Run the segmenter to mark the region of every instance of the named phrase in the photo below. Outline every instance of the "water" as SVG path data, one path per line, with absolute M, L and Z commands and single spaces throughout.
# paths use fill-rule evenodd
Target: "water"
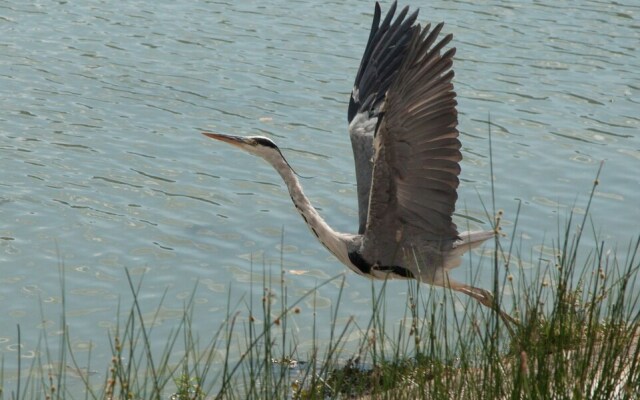
M 357 212 L 351 150 L 346 131 L 346 103 L 367 36 L 374 4 L 369 1 L 340 3 L 265 1 L 239 4 L 220 2 L 141 2 L 24 3 L 11 1 L 0 4 L 0 211 L 3 223 L 0 232 L 0 348 L 7 370 L 15 368 L 18 323 L 22 330 L 23 355 L 31 357 L 43 332 L 55 338 L 60 329 L 61 297 L 60 269 L 64 270 L 67 317 L 73 348 L 81 354 L 91 348 L 92 363 L 101 369 L 110 358 L 106 332 L 117 324 L 117 303 L 131 304 L 125 268 L 137 279 L 144 277 L 142 301 L 151 313 L 166 289 L 166 297 L 155 329 L 171 331 L 197 281 L 195 326 L 205 337 L 225 316 L 229 286 L 234 304 L 262 294 L 263 265 L 277 277 L 282 253 L 290 297 L 297 298 L 323 280 L 345 271 L 315 240 L 295 212 L 278 176 L 262 161 L 200 136 L 201 129 L 242 135 L 260 134 L 272 137 L 301 176 L 307 194 L 337 231 L 355 231 Z M 487 119 L 492 118 L 496 205 L 505 210 L 505 229 L 513 222 L 518 200 L 523 201 L 519 224 L 525 248 L 539 246 L 544 238 L 555 237 L 559 217 L 583 210 L 600 161 L 606 160 L 594 201 L 593 222 L 608 247 L 626 249 L 629 239 L 638 235 L 640 175 L 640 94 L 640 8 L 636 3 L 580 2 L 565 10 L 558 2 L 486 3 L 438 1 L 422 4 L 421 21 L 446 21 L 458 50 L 455 66 L 464 157 L 459 212 L 486 221 L 477 193 L 488 202 L 490 191 Z M 341 314 L 368 319 L 370 282 L 348 273 Z M 321 323 L 326 323 L 338 293 L 337 282 L 320 289 L 315 304 Z M 307 300 L 296 322 L 304 345 L 314 304 Z M 478 284 L 490 287 L 489 273 Z M 395 290 L 405 291 L 404 283 L 393 283 Z M 472 228 L 488 226 L 471 221 Z

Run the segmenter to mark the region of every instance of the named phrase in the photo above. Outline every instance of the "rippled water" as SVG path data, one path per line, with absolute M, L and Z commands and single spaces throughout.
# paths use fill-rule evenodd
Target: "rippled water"
M 251 290 L 260 295 L 265 264 L 278 276 L 282 251 L 290 295 L 293 299 L 344 268 L 319 245 L 296 214 L 278 176 L 263 162 L 199 135 L 201 129 L 237 134 L 260 134 L 272 137 L 301 176 L 306 192 L 336 230 L 355 231 L 357 210 L 351 149 L 346 132 L 346 103 L 368 32 L 373 6 L 371 1 L 343 3 L 266 1 L 239 4 L 219 2 L 8 2 L 0 4 L 0 212 L 3 220 L 0 229 L 0 350 L 9 369 L 15 365 L 16 325 L 22 326 L 23 355 L 33 350 L 44 327 L 53 336 L 60 328 L 60 268 L 64 269 L 68 324 L 74 349 L 84 351 L 91 347 L 95 366 L 110 358 L 105 329 L 115 326 L 117 301 L 128 304 L 131 298 L 124 267 L 137 279 L 144 274 L 143 295 L 151 313 L 166 288 L 167 293 L 157 329 L 172 329 L 189 294 L 198 281 L 196 330 L 211 331 L 225 315 L 230 284 L 235 305 Z M 519 223 L 525 247 L 539 246 L 544 238 L 555 237 L 559 216 L 583 209 L 600 161 L 606 161 L 594 202 L 593 222 L 608 246 L 625 249 L 640 224 L 640 57 L 640 6 L 631 0 L 626 5 L 592 1 L 576 2 L 568 8 L 557 2 L 432 2 L 421 5 L 421 21 L 446 21 L 458 50 L 455 67 L 464 157 L 459 212 L 486 221 L 477 193 L 489 202 L 490 184 L 487 131 L 488 114 L 492 120 L 496 204 L 505 210 L 507 230 L 520 200 L 523 205 Z M 342 313 L 367 318 L 370 282 L 347 273 Z M 324 287 L 315 299 L 320 312 L 337 299 L 338 284 Z M 302 338 L 311 318 L 309 301 L 297 319 Z

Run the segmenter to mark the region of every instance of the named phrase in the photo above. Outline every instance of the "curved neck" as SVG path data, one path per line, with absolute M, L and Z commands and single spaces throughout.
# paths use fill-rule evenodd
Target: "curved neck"
M 274 167 L 280 175 L 286 184 L 292 200 L 296 208 L 312 232 L 325 247 L 341 261 L 344 262 L 349 260 L 348 256 L 347 243 L 349 235 L 337 232 L 328 225 L 311 204 L 309 200 L 305 195 L 298 179 L 289 165 L 279 151 L 278 152 L 263 158 Z

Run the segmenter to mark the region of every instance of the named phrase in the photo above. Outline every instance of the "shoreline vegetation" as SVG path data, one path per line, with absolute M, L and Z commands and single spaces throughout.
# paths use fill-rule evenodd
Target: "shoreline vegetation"
M 143 313 L 139 300 L 144 290 L 140 281 L 137 285 L 126 271 L 134 302 L 125 309 L 118 307 L 118 327 L 107 332 L 113 357 L 109 366 L 97 366 L 74 354 L 65 317 L 64 276 L 61 272 L 63 331 L 55 353 L 43 334 L 36 357 L 24 366 L 18 346 L 16 375 L 8 376 L 3 357 L 0 367 L 0 400 L 9 399 L 249 399 L 330 399 L 335 398 L 392 399 L 514 399 L 562 398 L 581 399 L 640 399 L 640 298 L 638 276 L 640 265 L 640 236 L 629 241 L 624 250 L 610 251 L 599 239 L 588 214 L 598 182 L 597 176 L 583 216 L 570 214 L 551 246 L 554 255 L 530 254 L 537 276 L 524 276 L 518 243 L 517 212 L 508 248 L 497 234 L 491 260 L 479 259 L 477 268 L 487 268 L 487 263 L 493 263 L 495 307 L 503 307 L 503 295 L 508 289 L 514 301 L 504 309 L 519 322 L 508 329 L 497 314 L 467 301 L 462 312 L 453 310 L 456 296 L 447 290 L 429 288 L 414 281 L 407 282 L 407 298 L 393 300 L 406 302 L 403 316 L 385 314 L 386 283 L 372 284 L 371 317 L 366 326 L 337 317 L 343 294 L 344 274 L 327 280 L 291 303 L 283 278 L 278 288 L 270 287 L 271 277 L 264 276 L 265 295 L 261 300 L 248 299 L 245 310 L 227 308 L 227 316 L 216 332 L 196 333 L 191 324 L 198 318 L 193 311 L 194 290 L 176 327 L 168 337 L 158 337 L 153 330 L 154 319 Z M 313 297 L 318 287 L 342 281 L 329 326 L 316 326 L 315 315 L 311 338 L 299 338 L 290 325 L 302 302 Z M 588 233 L 597 245 L 585 249 L 580 240 Z M 318 331 L 329 329 L 329 341 L 316 342 Z M 502 212 L 497 212 L 494 219 L 497 233 Z M 355 333 L 359 338 L 356 346 L 351 339 Z

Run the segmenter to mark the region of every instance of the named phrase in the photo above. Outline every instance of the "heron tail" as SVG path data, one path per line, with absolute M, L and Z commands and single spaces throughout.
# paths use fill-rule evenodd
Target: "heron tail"
M 453 248 L 462 250 L 462 252 L 468 251 L 477 247 L 487 240 L 494 237 L 495 233 L 494 231 L 467 231 L 459 234 L 459 239 L 453 244 Z

